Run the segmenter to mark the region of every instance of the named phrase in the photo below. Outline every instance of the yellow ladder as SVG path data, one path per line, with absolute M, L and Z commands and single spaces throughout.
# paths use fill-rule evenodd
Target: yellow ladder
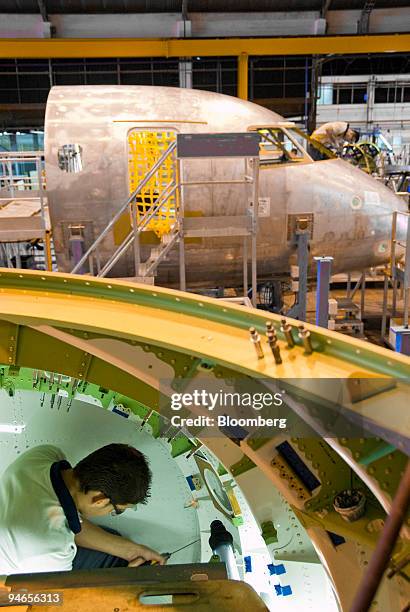
M 168 130 L 162 131 L 142 130 L 134 127 L 128 134 L 128 168 L 129 190 L 130 194 L 134 191 L 140 182 L 176 138 L 175 132 Z M 159 196 L 175 177 L 176 169 L 173 160 L 170 155 L 155 174 L 136 197 L 136 205 L 137 225 L 156 202 Z M 176 220 L 178 203 L 176 192 L 167 200 L 167 202 L 149 222 L 145 230 L 151 230 L 160 238 L 171 231 Z

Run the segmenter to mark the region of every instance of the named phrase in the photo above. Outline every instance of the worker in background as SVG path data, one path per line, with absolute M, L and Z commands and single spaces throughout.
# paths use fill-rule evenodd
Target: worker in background
M 72 469 L 61 450 L 51 445 L 42 445 L 27 451 L 10 464 L 0 478 L 0 575 L 37 572 L 64 571 L 75 569 L 94 569 L 100 567 L 137 566 L 147 561 L 155 561 L 163 565 L 163 557 L 148 547 L 125 538 L 117 533 L 98 526 L 89 520 L 110 514 L 117 515 L 138 504 L 146 504 L 151 483 L 151 473 L 145 456 L 135 448 L 124 444 L 110 444 L 95 451 L 83 459 Z
M 311 134 L 311 140 L 319 143 L 339 155 L 341 154 L 343 147 L 345 143 L 355 143 L 359 140 L 360 134 L 358 130 L 352 129 L 348 123 L 344 121 L 336 121 L 323 124 Z M 320 159 L 324 159 L 324 157 L 320 155 Z M 310 148 L 314 150 L 314 146 Z M 319 157 L 315 156 L 316 160 Z

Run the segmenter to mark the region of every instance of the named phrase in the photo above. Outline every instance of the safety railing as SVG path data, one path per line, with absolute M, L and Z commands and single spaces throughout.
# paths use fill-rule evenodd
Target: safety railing
M 248 268 L 249 258 L 248 249 L 250 240 L 250 249 L 252 284 L 252 301 L 256 306 L 257 282 L 257 239 L 259 196 L 259 138 L 257 134 L 240 133 L 229 136 L 215 134 L 179 135 L 149 170 L 91 246 L 79 259 L 70 272 L 81 273 L 105 277 L 132 246 L 134 250 L 135 278 L 143 282 L 153 282 L 158 267 L 175 245 L 179 245 L 179 278 L 181 291 L 186 289 L 185 238 L 217 238 L 234 237 L 242 239 L 244 297 L 248 295 Z M 189 189 L 204 185 L 233 185 L 244 185 L 249 194 L 243 196 L 243 209 L 239 215 L 199 217 L 184 215 L 184 200 Z M 183 174 L 190 159 L 200 159 L 204 157 L 220 159 L 241 158 L 244 162 L 242 179 L 238 179 L 235 174 L 222 180 L 191 180 Z M 104 239 L 116 228 L 116 224 L 126 211 L 130 212 L 132 226 L 123 240 L 101 265 L 100 256 Z M 144 262 L 141 261 L 140 245 L 142 232 L 154 229 L 153 221 L 161 223 L 164 218 L 171 219 L 166 232 L 161 234 L 158 245 L 144 247 Z M 143 188 L 154 178 L 158 193 L 147 208 Z M 169 173 L 161 173 L 163 163 L 167 168 Z M 174 169 L 170 175 L 169 168 L 171 164 Z M 150 254 L 145 258 L 148 249 Z
M 23 192 L 36 192 L 37 197 L 39 191 L 44 191 L 46 186 L 44 168 L 44 153 L 40 151 L 29 152 L 25 151 L 12 151 L 10 152 L 0 151 L 0 194 L 1 199 L 5 199 L 17 197 L 21 197 Z M 30 193 L 29 195 L 35 195 Z
M 393 215 L 391 241 L 391 253 L 389 266 L 385 271 L 383 300 L 382 319 L 381 338 L 391 345 L 391 343 L 386 336 L 388 316 L 388 295 L 389 285 L 392 285 L 392 299 L 390 324 L 392 324 L 392 320 L 397 316 L 398 312 L 397 304 L 399 292 L 399 285 L 403 295 L 403 310 L 402 325 L 404 330 L 409 330 L 410 290 L 410 214 L 403 211 L 394 211 Z
M 46 265 L 48 270 L 52 270 L 51 237 L 51 231 L 48 218 L 47 210 L 45 167 L 44 151 L 0 151 L 0 201 L 6 205 L 12 202 L 13 208 L 10 218 L 5 214 L 5 220 L 8 224 L 4 232 L 0 232 L 0 239 L 3 243 L 14 242 L 28 242 L 21 237 L 28 231 L 26 219 L 36 218 L 39 211 L 41 224 L 35 223 L 36 219 L 33 220 L 33 224 L 30 228 L 30 235 L 43 240 L 45 245 Z M 24 208 L 22 216 L 16 215 L 15 209 L 20 206 Z M 13 220 L 12 240 L 10 242 L 10 219 Z M 20 262 L 20 255 L 19 250 L 16 255 L 16 263 Z M 23 230 L 19 224 L 19 219 L 23 219 Z M 30 201 L 30 207 L 26 206 Z
M 88 261 L 89 274 L 94 275 L 94 259 L 96 260 L 97 270 L 97 276 L 104 277 L 127 251 L 134 244 L 134 252 L 135 272 L 138 276 L 141 260 L 140 255 L 140 235 L 147 227 L 151 219 L 160 214 L 172 195 L 176 192 L 178 187 L 176 177 L 164 187 L 163 191 L 159 194 L 155 205 L 148 210 L 141 219 L 137 221 L 136 207 L 138 206 L 137 197 L 170 156 L 175 157 L 176 142 L 172 142 L 163 154 L 139 183 L 136 188 L 129 196 L 94 242 L 84 254 L 71 271 L 71 273 L 78 273 Z M 132 229 L 105 264 L 101 268 L 99 248 L 102 242 L 113 229 L 118 220 L 130 208 Z

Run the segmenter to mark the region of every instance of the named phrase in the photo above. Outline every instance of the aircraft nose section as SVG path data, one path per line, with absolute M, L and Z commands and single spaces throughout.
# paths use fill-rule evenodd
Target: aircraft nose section
M 374 265 L 379 265 L 387 262 L 390 257 L 391 249 L 391 241 L 393 226 L 393 213 L 398 211 L 396 237 L 401 243 L 405 240 L 407 228 L 407 206 L 404 200 L 390 189 L 373 177 L 356 168 L 351 169 L 355 172 L 351 175 L 354 180 L 356 196 L 352 196 L 351 207 L 354 211 L 357 205 L 357 212 L 363 211 L 368 224 L 368 230 L 366 234 L 372 239 L 371 246 L 375 260 Z M 403 250 L 399 245 L 396 253 L 402 254 Z
M 394 211 L 407 212 L 407 206 L 403 200 L 379 181 L 361 170 L 342 160 L 338 159 L 314 163 L 316 210 L 320 210 L 322 215 L 315 217 L 314 233 L 319 243 L 315 250 L 321 249 L 318 255 L 334 253 L 335 268 L 339 270 L 361 270 L 387 263 L 390 256 L 393 215 Z M 406 217 L 400 214 L 398 220 L 400 236 L 404 237 L 404 230 L 407 226 Z
M 396 219 L 395 237 L 396 243 L 395 248 L 396 258 L 400 258 L 404 256 L 406 248 L 405 245 L 409 243 L 410 246 L 410 216 L 406 209 L 406 211 L 398 211 Z
M 398 211 L 405 214 L 408 210 L 406 202 L 399 196 L 377 179 L 356 168 L 352 168 L 355 172 L 352 177 L 355 183 L 355 187 L 361 199 L 364 208 L 369 215 L 373 212 L 377 216 L 386 215 L 386 219 L 390 230 L 393 217 L 393 212 Z M 407 226 L 404 217 L 401 213 L 398 217 L 401 227 Z
M 410 216 L 406 209 L 406 212 L 400 210 L 398 215 L 397 213 L 396 232 L 396 238 L 401 242 L 405 242 L 407 238 L 407 235 L 410 230 L 410 221 L 409 223 Z

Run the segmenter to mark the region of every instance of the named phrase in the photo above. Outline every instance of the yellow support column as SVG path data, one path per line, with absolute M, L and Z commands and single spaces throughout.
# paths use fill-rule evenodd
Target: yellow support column
M 48 230 L 46 230 L 45 235 L 45 242 L 44 240 L 45 248 L 45 257 L 47 269 L 48 271 L 52 271 L 52 264 L 51 243 L 51 232 Z
M 248 59 L 249 57 L 247 53 L 241 53 L 238 57 L 238 79 L 237 94 L 238 98 L 245 100 L 249 99 L 248 98 Z

